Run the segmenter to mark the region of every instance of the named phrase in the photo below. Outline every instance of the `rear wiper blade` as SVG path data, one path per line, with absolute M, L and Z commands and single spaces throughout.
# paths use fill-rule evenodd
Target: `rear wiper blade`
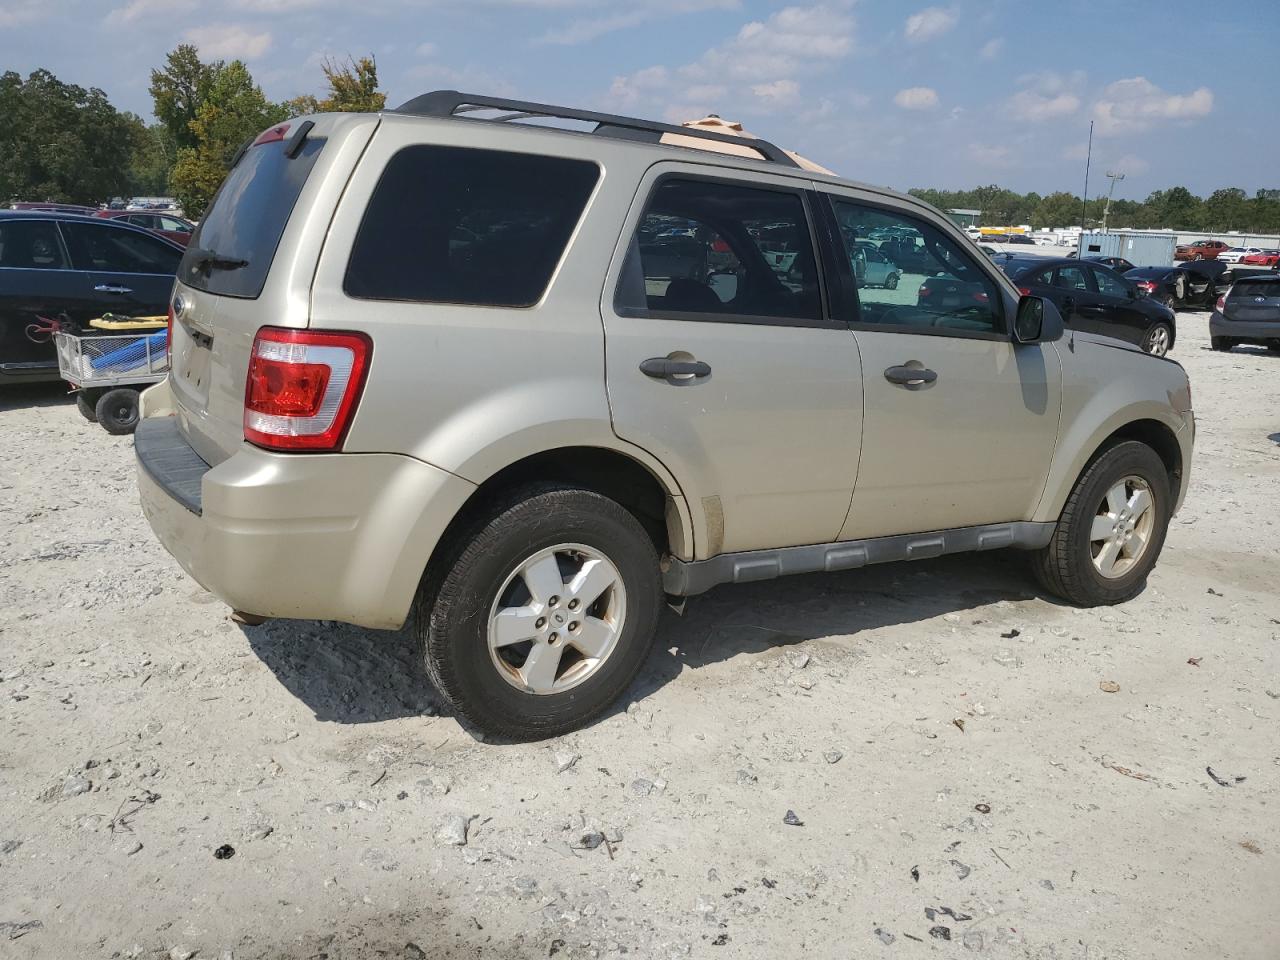
M 222 255 L 212 250 L 197 247 L 192 253 L 194 260 L 194 270 L 207 270 L 213 268 L 232 270 L 248 266 L 248 260 L 230 257 Z

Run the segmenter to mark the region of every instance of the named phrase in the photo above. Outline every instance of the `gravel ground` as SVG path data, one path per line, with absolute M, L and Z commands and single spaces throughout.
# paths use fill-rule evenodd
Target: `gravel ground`
M 0 407 L 0 957 L 290 958 L 811 957 L 1258 958 L 1280 957 L 1280 657 L 1280 358 L 1244 347 L 1229 355 L 1208 352 L 1206 314 L 1183 314 L 1175 356 L 1192 372 L 1200 433 L 1191 492 L 1145 593 L 1121 608 L 1075 611 L 1039 594 L 1016 554 L 961 557 L 717 590 L 664 620 L 658 646 L 627 703 L 587 730 L 543 745 L 488 744 L 437 711 L 411 638 L 310 621 L 239 628 L 155 543 L 137 507 L 131 443 L 86 424 L 56 388 L 4 391 Z

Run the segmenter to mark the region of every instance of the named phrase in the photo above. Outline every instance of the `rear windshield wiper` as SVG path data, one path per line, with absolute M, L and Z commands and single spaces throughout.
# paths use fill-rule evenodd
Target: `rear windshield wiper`
M 213 268 L 228 270 L 234 270 L 248 266 L 249 260 L 224 256 L 210 249 L 198 248 L 190 252 L 193 258 L 193 269 L 207 271 Z

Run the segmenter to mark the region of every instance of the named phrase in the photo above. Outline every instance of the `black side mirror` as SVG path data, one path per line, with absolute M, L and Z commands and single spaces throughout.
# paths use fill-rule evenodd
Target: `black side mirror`
M 1023 344 L 1043 343 L 1057 341 L 1062 337 L 1064 330 L 1061 315 L 1051 300 L 1033 295 L 1024 295 L 1019 299 L 1014 328 L 1014 341 Z

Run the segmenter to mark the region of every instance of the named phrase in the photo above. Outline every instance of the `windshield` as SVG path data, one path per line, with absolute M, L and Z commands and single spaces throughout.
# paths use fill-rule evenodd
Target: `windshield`
M 300 152 L 292 159 L 284 155 L 287 141 L 279 140 L 251 146 L 226 178 L 194 234 L 178 274 L 184 283 L 215 294 L 252 299 L 260 295 L 278 244 L 298 196 L 325 142 L 321 138 L 306 139 Z

